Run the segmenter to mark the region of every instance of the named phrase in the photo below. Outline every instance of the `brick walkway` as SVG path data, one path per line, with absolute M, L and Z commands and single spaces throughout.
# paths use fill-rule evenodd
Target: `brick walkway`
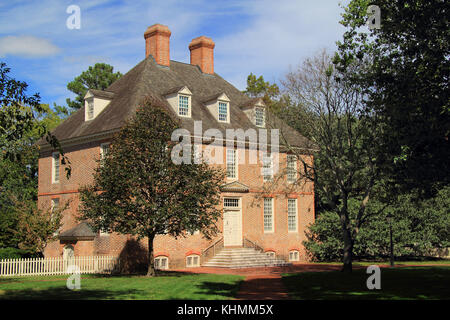
M 245 279 L 238 293 L 236 298 L 240 300 L 282 300 L 289 299 L 287 291 L 284 286 L 281 279 L 281 274 L 286 273 L 331 271 L 336 270 L 340 270 L 341 266 L 339 265 L 326 265 L 304 264 L 297 264 L 292 266 L 284 267 L 258 268 L 228 269 L 226 268 L 214 268 L 204 267 L 192 269 L 180 269 L 174 271 L 189 273 L 203 273 L 226 274 L 232 274 L 245 276 Z

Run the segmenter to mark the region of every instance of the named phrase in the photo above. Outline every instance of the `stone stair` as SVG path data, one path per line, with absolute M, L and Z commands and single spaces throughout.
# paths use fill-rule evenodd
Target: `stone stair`
M 207 262 L 202 264 L 203 267 L 239 268 L 266 267 L 287 266 L 291 264 L 281 259 L 272 258 L 265 254 L 252 248 L 224 248 L 217 254 Z

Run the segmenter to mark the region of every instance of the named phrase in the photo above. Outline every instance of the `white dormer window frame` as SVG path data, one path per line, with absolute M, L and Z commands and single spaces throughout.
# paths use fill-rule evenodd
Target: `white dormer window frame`
M 259 105 L 254 108 L 254 113 L 255 125 L 258 127 L 264 128 L 265 126 L 266 111 L 264 106 Z
M 218 100 L 217 105 L 217 118 L 219 122 L 229 123 L 230 121 L 230 111 L 229 102 L 227 101 L 222 100 Z
M 179 94 L 178 97 L 178 115 L 182 117 L 190 117 L 191 113 L 191 101 L 190 103 L 191 98 L 189 95 L 181 94 Z
M 192 112 L 192 93 L 186 85 L 164 96 L 175 113 L 180 117 L 187 118 L 191 118 Z
M 94 97 L 92 97 L 86 100 L 88 108 L 87 112 L 88 118 L 86 119 L 91 120 L 94 118 Z
M 88 90 L 84 97 L 85 109 L 85 121 L 90 121 L 96 118 L 109 104 L 113 98 L 113 92 L 104 91 L 102 95 L 97 94 L 99 93 L 94 93 L 94 90 Z M 100 90 L 95 90 L 96 92 Z
M 230 100 L 226 94 L 222 93 L 207 101 L 204 101 L 204 104 L 209 111 L 219 123 L 230 123 Z

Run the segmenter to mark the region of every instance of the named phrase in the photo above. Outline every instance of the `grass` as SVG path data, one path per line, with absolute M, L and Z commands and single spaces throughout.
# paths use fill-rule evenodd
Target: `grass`
M 236 295 L 243 277 L 234 275 L 196 274 L 183 274 L 165 273 L 157 277 L 151 278 L 140 276 L 115 276 L 81 275 L 81 290 L 69 290 L 66 286 L 67 277 L 57 276 L 4 278 L 0 279 L 0 299 L 21 299 L 25 300 L 34 299 L 44 300 L 49 299 L 89 300 L 93 299 L 110 300 L 172 300 L 181 299 L 204 300 L 222 300 L 233 299 Z
M 282 278 L 285 286 L 289 293 L 290 298 L 295 299 L 322 300 L 360 299 L 391 300 L 443 299 L 447 300 L 450 299 L 450 267 L 423 267 L 381 268 L 381 290 L 371 290 L 367 289 L 366 282 L 370 274 L 366 274 L 366 269 L 360 269 L 354 270 L 352 274 L 345 274 L 338 271 L 324 272 L 308 272 L 292 274 L 284 274 Z

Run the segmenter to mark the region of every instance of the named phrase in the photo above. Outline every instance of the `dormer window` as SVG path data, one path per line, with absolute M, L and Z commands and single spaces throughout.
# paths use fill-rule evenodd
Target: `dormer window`
M 264 108 L 259 107 L 255 107 L 255 125 L 259 127 L 264 127 L 265 125 L 265 112 Z
M 189 116 L 189 104 L 190 106 L 189 99 L 191 97 L 184 95 L 179 95 L 178 108 L 178 115 L 183 116 Z
M 264 128 L 266 125 L 266 106 L 262 98 L 255 98 L 248 101 L 242 105 L 240 106 L 241 110 L 245 113 L 251 122 L 257 127 Z
M 228 122 L 228 103 L 226 102 L 220 102 L 219 100 L 218 105 L 218 120 L 222 122 Z
M 177 87 L 170 90 L 164 95 L 167 101 L 177 115 L 181 117 L 191 117 L 192 109 L 192 97 L 191 99 L 192 94 L 190 90 L 185 86 L 180 86 L 182 87 Z
M 90 121 L 97 117 L 103 110 L 103 109 L 107 107 L 112 100 L 114 96 L 113 92 L 99 90 L 89 89 L 86 94 L 84 98 L 85 102 L 85 121 Z
M 204 104 L 211 114 L 215 117 L 218 122 L 230 123 L 230 101 L 225 93 L 221 93 L 213 95 L 207 98 L 203 101 Z

